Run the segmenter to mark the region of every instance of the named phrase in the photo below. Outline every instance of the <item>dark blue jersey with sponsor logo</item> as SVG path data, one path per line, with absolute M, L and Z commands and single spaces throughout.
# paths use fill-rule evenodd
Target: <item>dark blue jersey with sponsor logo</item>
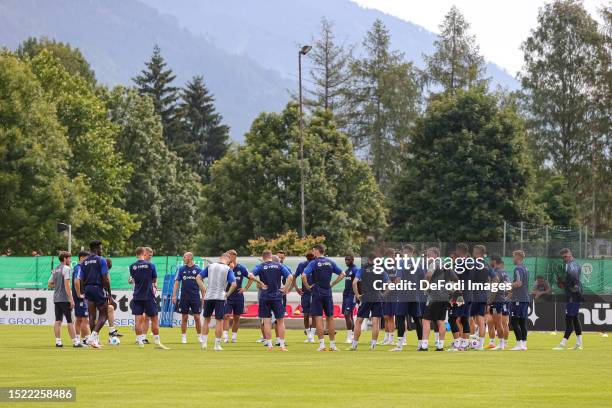
M 355 278 L 356 274 L 359 269 L 356 265 L 352 265 L 346 269 L 345 274 L 346 274 L 345 281 L 345 286 L 343 292 L 343 296 L 345 297 L 350 296 L 354 296 L 353 286 L 352 285 Z
M 134 281 L 134 289 L 133 300 L 154 300 L 153 282 L 157 277 L 156 269 L 153 264 L 145 260 L 139 260 L 129 266 L 130 275 Z
M 287 278 L 291 274 L 288 268 L 280 263 L 271 261 L 267 261 L 258 265 L 252 270 L 252 274 L 257 277 L 259 277 L 259 280 L 264 283 L 267 287 L 266 289 L 261 289 L 259 293 L 259 299 L 264 301 L 267 300 L 277 300 L 282 299 L 282 294 L 280 290 L 282 286 L 282 280 Z
M 504 283 L 505 284 L 509 283 L 510 281 L 509 277 L 506 271 L 501 268 L 497 268 L 493 270 L 497 279 L 500 284 Z M 494 296 L 493 301 L 497 303 L 501 303 L 506 302 L 506 298 L 507 290 L 498 290 Z
M 473 269 L 465 266 L 466 260 L 468 258 L 455 258 L 455 268 L 453 272 L 456 276 L 459 282 L 462 282 L 462 286 L 461 294 L 463 298 L 464 302 L 468 303 L 473 301 L 473 293 L 471 289 L 470 291 L 469 284 L 473 278 Z
M 528 288 L 529 284 L 529 274 L 527 268 L 522 264 L 516 266 L 514 270 L 514 275 L 513 282 L 522 282 L 521 286 L 512 289 L 512 295 L 511 300 L 515 302 L 528 302 L 530 301 Z
M 476 265 L 472 272 L 472 276 L 471 283 L 473 288 L 472 295 L 472 302 L 486 302 L 489 296 L 489 292 L 484 285 L 486 285 L 490 280 L 490 273 L 488 265 L 482 265 L 480 266 Z
M 583 291 L 581 283 L 581 267 L 574 259 L 565 265 L 566 276 L 564 282 L 564 289 L 566 296 L 566 302 L 573 302 L 582 301 L 582 293 Z
M 397 278 L 404 282 L 411 283 L 412 289 L 408 289 L 399 295 L 399 300 L 403 302 L 426 302 L 427 298 L 425 292 L 420 288 L 421 280 L 424 280 L 426 272 L 422 266 L 415 266 L 412 260 L 408 260 L 397 272 Z
M 200 290 L 196 280 L 197 275 L 201 273 L 201 268 L 195 264 L 191 266 L 184 265 L 179 268 L 176 275 L 175 280 L 181 283 L 180 299 L 187 300 L 200 301 Z
M 81 264 L 77 264 L 73 269 L 72 274 L 72 296 L 75 301 L 75 303 L 78 298 L 78 296 L 76 292 L 76 288 L 74 282 L 77 278 L 79 278 L 81 268 Z
M 244 295 L 238 291 L 242 288 L 244 279 L 248 280 L 248 271 L 246 267 L 241 264 L 237 264 L 232 270 L 234 274 L 236 286 L 237 286 L 233 293 L 227 298 L 230 300 L 244 299 Z M 227 283 L 226 292 L 230 290 L 231 283 Z
M 297 267 L 294 275 L 295 279 L 301 279 L 300 277 L 304 271 L 304 270 L 309 263 L 308 259 L 307 261 L 300 262 Z M 309 285 L 312 285 L 312 274 L 311 276 L 307 276 L 307 281 Z M 302 290 L 306 293 L 310 293 L 310 290 L 306 289 L 303 285 Z
M 331 279 L 333 274 L 340 275 L 342 271 L 333 260 L 325 257 L 314 258 L 304 269 L 304 273 L 307 277 L 312 274 L 313 286 L 313 295 L 324 296 L 332 296 L 331 285 Z
M 84 260 L 81 267 L 79 276 L 83 287 L 92 285 L 97 286 L 102 286 L 102 276 L 107 275 L 108 273 L 108 268 L 107 264 L 106 259 L 100 256 L 96 255 L 91 255 Z

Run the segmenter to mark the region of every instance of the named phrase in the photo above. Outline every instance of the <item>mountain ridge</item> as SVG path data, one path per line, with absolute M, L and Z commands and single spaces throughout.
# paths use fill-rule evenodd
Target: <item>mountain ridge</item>
M 255 117 L 262 111 L 279 111 L 290 99 L 290 90 L 297 89 L 297 51 L 300 44 L 310 42 L 312 36 L 317 35 L 321 17 L 334 21 L 337 40 L 347 44 L 359 44 L 375 19 L 380 17 L 391 31 L 392 47 L 403 52 L 418 65 L 422 63 L 421 54 L 430 52 L 436 35 L 417 25 L 379 11 L 365 8 L 348 0 L 268 0 L 261 2 L 237 0 L 216 1 L 212 0 L 188 0 L 168 2 L 161 0 L 19 0 L 0 1 L 0 45 L 14 50 L 20 42 L 31 36 L 45 36 L 77 46 L 90 63 L 100 82 L 111 86 L 118 84 L 131 85 L 133 77 L 139 74 L 150 57 L 154 45 L 158 44 L 167 63 L 177 76 L 176 84 L 181 86 L 195 75 L 203 75 L 206 85 L 216 98 L 216 107 L 230 126 L 232 139 L 240 141 Z M 516 88 L 518 81 L 489 63 L 486 75 L 493 77 L 492 84 Z

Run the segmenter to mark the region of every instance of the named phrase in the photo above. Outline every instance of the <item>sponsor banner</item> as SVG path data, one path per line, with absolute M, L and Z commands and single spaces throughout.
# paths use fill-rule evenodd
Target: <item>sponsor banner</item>
M 53 294 L 53 290 L 36 290 L 9 289 L 0 291 L 0 324 L 19 325 L 53 325 L 55 320 Z M 134 317 L 131 312 L 130 304 L 133 294 L 132 290 L 115 290 L 112 295 L 116 305 L 114 326 L 118 327 L 127 326 L 134 326 Z M 257 292 L 247 292 L 244 299 L 247 305 L 257 302 Z M 295 293 L 290 293 L 287 299 L 296 307 L 300 302 L 300 297 Z M 173 328 L 181 325 L 181 314 L 174 312 L 173 321 Z M 193 327 L 195 323 L 190 315 L 188 322 L 188 327 Z M 158 295 L 156 299 L 158 308 L 162 297 Z M 341 301 L 341 297 L 334 295 L 335 301 Z
M 547 331 L 558 330 L 563 331 L 565 327 L 565 300 L 564 296 L 553 296 L 537 301 L 531 301 L 529 308 L 528 320 L 531 324 L 531 329 L 538 331 Z M 605 332 L 612 331 L 612 296 L 606 296 L 586 295 L 584 303 L 582 301 L 579 311 L 579 317 L 583 331 L 588 331 Z
M 0 290 L 0 324 L 23 325 L 52 325 L 55 321 L 53 298 L 53 291 L 43 290 Z M 531 330 L 544 331 L 563 330 L 565 326 L 565 304 L 562 296 L 530 302 L 528 320 Z M 584 331 L 594 331 L 605 332 L 612 331 L 612 296 L 587 296 L 579 309 L 579 317 Z M 117 306 L 115 313 L 115 326 L 134 326 L 134 319 L 129 305 L 132 298 L 132 291 L 124 290 L 113 291 L 113 297 Z M 256 293 L 247 293 L 245 297 L 245 303 L 250 304 L 256 302 Z M 299 297 L 294 293 L 290 293 L 288 301 L 296 306 L 299 302 Z M 180 326 L 181 315 L 175 312 L 173 326 Z M 342 299 L 334 294 L 334 302 L 339 303 Z M 190 316 L 188 325 L 193 327 L 194 321 Z M 159 305 L 160 296 L 156 298 Z
M 33 325 L 51 325 L 55 322 L 53 295 L 53 291 L 47 290 L 0 290 L 0 324 Z M 134 317 L 131 312 L 130 305 L 133 292 L 130 290 L 117 290 L 112 292 L 114 300 L 117 306 L 114 313 L 114 326 L 134 326 Z M 174 325 L 180 325 L 181 318 L 180 314 L 174 313 Z M 188 325 L 193 325 L 194 323 L 191 317 Z M 160 301 L 160 295 L 157 299 L 158 306 Z

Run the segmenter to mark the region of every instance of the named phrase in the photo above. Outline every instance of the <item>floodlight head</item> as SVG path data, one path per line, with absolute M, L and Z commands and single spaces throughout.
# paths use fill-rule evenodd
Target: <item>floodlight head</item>
M 300 50 L 300 54 L 305 55 L 312 49 L 312 46 L 308 45 L 303 45 Z

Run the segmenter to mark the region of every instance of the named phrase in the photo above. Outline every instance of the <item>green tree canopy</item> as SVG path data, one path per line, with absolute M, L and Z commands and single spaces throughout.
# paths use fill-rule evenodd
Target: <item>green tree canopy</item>
M 594 215 L 600 220 L 610 220 L 609 190 L 599 196 L 600 186 L 609 186 L 610 171 L 606 163 L 610 163 L 610 97 L 606 97 L 606 74 L 609 82 L 610 59 L 604 49 L 604 37 L 598 30 L 598 24 L 588 13 L 580 0 L 558 0 L 542 6 L 538 18 L 538 25 L 523 44 L 524 62 L 521 78 L 526 104 L 530 134 L 539 153 L 544 159 L 542 164 L 549 164 L 565 178 L 578 199 L 578 207 L 581 221 L 593 221 L 593 213 L 602 208 L 609 214 Z
M 215 109 L 214 98 L 207 89 L 202 76 L 195 76 L 181 91 L 181 99 L 178 112 L 181 123 L 181 130 L 170 147 L 198 174 L 203 181 L 207 181 L 209 177 L 209 169 L 213 162 L 220 159 L 226 153 L 229 143 L 229 126 L 222 124 L 223 118 Z
M 200 194 L 199 178 L 164 144 L 161 123 L 150 98 L 140 96 L 136 91 L 117 86 L 106 97 L 108 107 L 111 119 L 119 128 L 117 139 L 117 148 L 125 161 L 131 164 L 133 171 L 125 192 L 125 210 L 135 215 L 142 226 L 131 238 L 132 246 L 147 245 L 152 247 L 158 252 L 169 254 L 179 254 L 193 247 L 197 230 L 195 215 Z
M 78 225 L 83 220 L 74 215 L 82 209 L 84 184 L 82 178 L 69 179 L 69 163 L 73 157 L 62 127 L 57 120 L 55 106 L 45 98 L 41 86 L 27 65 L 8 52 L 1 52 L 0 57 L 0 249 L 11 249 L 17 255 L 29 255 L 32 250 L 38 250 L 48 254 L 60 247 L 60 239 L 64 240 L 56 230 L 56 222 L 63 221 Z
M 577 217 L 576 197 L 569 188 L 568 183 L 562 175 L 558 174 L 546 174 L 540 177 L 544 179 L 542 186 L 538 189 L 535 201 L 537 205 L 541 206 L 553 225 L 558 226 L 574 227 L 578 226 Z
M 350 79 L 350 65 L 352 61 L 352 47 L 347 47 L 337 43 L 332 22 L 323 17 L 321 21 L 320 32 L 317 38 L 312 38 L 312 49 L 307 55 L 310 65 L 310 75 L 312 84 L 306 86 L 309 95 L 306 99 L 305 104 L 314 110 L 323 109 L 331 111 L 339 128 L 344 128 L 346 121 L 347 106 L 346 97 L 346 92 Z
M 489 95 L 481 88 L 473 88 L 466 91 L 458 89 L 455 95 L 448 93 L 440 95 L 431 101 L 423 118 L 419 120 L 413 140 L 409 147 L 400 176 L 396 181 L 391 198 L 391 231 L 393 238 L 398 240 L 493 241 L 501 239 L 503 220 L 542 220 L 531 203 L 529 186 L 533 176 L 532 164 L 527 153 L 527 145 L 521 119 L 510 106 L 500 108 L 495 97 Z
M 47 51 L 61 62 L 64 68 L 72 75 L 79 75 L 91 85 L 95 85 L 96 81 L 95 74 L 89 63 L 82 54 L 78 48 L 73 47 L 69 44 L 61 42 L 44 37 L 39 38 L 31 37 L 21 43 L 17 49 L 17 54 L 22 58 L 26 57 L 33 58 L 39 54 L 43 50 Z
M 153 101 L 156 113 L 160 116 L 166 142 L 170 144 L 173 142 L 177 132 L 176 124 L 177 102 L 179 96 L 177 87 L 171 85 L 176 77 L 171 69 L 166 68 L 167 64 L 162 56 L 159 46 L 155 45 L 151 59 L 145 63 L 145 67 L 138 76 L 134 77 L 133 80 L 138 90 L 141 95 L 150 97 Z
M 260 256 L 264 250 L 271 250 L 275 252 L 279 250 L 283 250 L 287 256 L 304 256 L 306 252 L 312 249 L 315 244 L 321 243 L 325 243 L 325 236 L 320 236 L 314 237 L 310 235 L 303 238 L 301 238 L 295 230 L 290 230 L 283 234 L 278 234 L 275 238 L 267 239 L 262 237 L 248 240 L 248 249 L 251 256 Z
M 469 34 L 470 25 L 456 6 L 452 6 L 439 27 L 440 33 L 434 44 L 434 53 L 429 56 L 424 56 L 426 67 L 425 75 L 428 83 L 441 86 L 444 91 L 451 92 L 458 88 L 465 88 L 485 85 L 487 81 L 483 78 L 486 70 L 484 59 L 480 54 L 479 48 L 473 36 Z
M 417 117 L 421 94 L 421 89 L 417 72 L 411 63 L 404 62 L 403 54 L 390 49 L 391 38 L 389 31 L 380 20 L 376 20 L 371 30 L 367 33 L 363 43 L 365 54 L 363 58 L 355 60 L 351 65 L 351 82 L 346 92 L 347 101 L 349 106 L 347 133 L 358 150 L 366 155 L 376 181 L 385 192 L 398 171 L 403 149 L 408 142 L 412 128 Z
M 296 105 L 289 105 L 282 113 L 265 113 L 256 118 L 246 137 L 246 145 L 230 149 L 225 157 L 214 164 L 211 173 L 211 182 L 204 187 L 204 200 L 201 210 L 202 217 L 200 224 L 204 249 L 213 252 L 234 248 L 240 251 L 246 251 L 249 238 L 272 238 L 280 232 L 295 229 L 300 225 L 298 138 L 298 114 Z M 350 249 L 357 250 L 366 233 L 380 233 L 384 227 L 386 212 L 382 204 L 383 199 L 366 163 L 358 161 L 346 136 L 335 128 L 331 113 L 317 110 L 305 125 L 306 207 L 306 232 L 315 236 L 324 235 L 331 253 L 340 253 Z
M 133 215 L 123 209 L 125 202 L 125 188 L 131 176 L 131 166 L 126 164 L 116 149 L 117 127 L 110 120 L 108 110 L 91 85 L 79 76 L 73 76 L 64 68 L 60 61 L 44 49 L 42 52 L 31 60 L 31 68 L 42 86 L 48 101 L 55 104 L 57 120 L 65 130 L 72 153 L 68 173 L 71 178 L 82 178 L 87 188 L 82 198 L 86 208 L 80 215 L 79 227 L 73 231 L 77 239 L 82 239 L 81 243 L 85 243 L 94 238 L 102 240 L 111 251 L 123 252 L 128 244 L 127 240 L 139 226 Z

